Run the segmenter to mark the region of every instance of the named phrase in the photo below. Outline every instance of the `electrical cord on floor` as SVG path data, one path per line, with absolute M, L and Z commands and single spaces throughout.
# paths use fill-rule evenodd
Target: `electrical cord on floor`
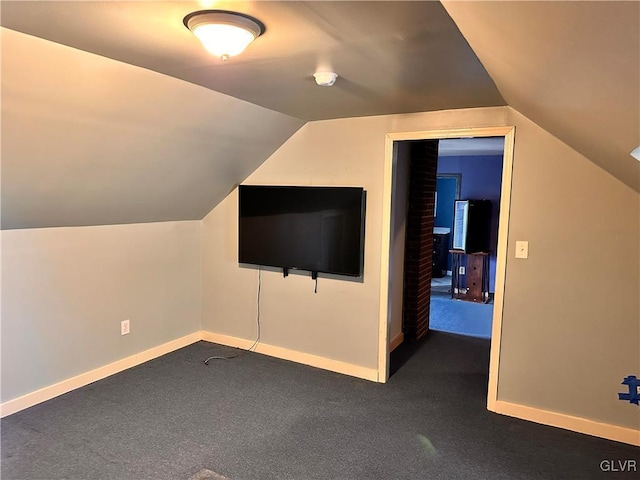
M 234 355 L 228 356 L 211 356 L 207 358 L 204 362 L 204 364 L 209 365 L 209 361 L 214 360 L 228 360 L 242 356 L 252 352 L 259 342 L 261 333 L 260 316 L 260 305 L 261 283 L 261 269 L 258 265 L 258 277 L 257 300 L 257 314 L 256 318 L 257 326 L 257 335 L 256 339 L 250 347 L 246 350 Z

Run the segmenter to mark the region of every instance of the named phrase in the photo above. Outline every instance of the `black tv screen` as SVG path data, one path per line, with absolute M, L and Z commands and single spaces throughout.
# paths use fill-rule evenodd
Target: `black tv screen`
M 365 194 L 363 188 L 349 187 L 256 186 L 240 185 L 239 190 L 239 231 L 238 262 L 242 263 L 278 267 L 285 269 L 295 269 L 352 276 L 361 276 L 363 271 Z

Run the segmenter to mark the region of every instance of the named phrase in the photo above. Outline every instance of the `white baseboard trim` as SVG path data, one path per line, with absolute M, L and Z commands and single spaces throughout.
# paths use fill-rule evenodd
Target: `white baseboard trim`
M 73 390 L 84 386 L 166 354 L 194 343 L 202 339 L 202 332 L 198 331 L 163 344 L 76 376 L 5 402 L 0 405 L 0 417 L 4 417 L 69 392 Z
M 497 400 L 493 411 L 497 413 L 567 430 L 638 446 L 640 446 L 640 430 L 598 422 L 580 417 L 573 416 L 512 403 L 503 401 Z
M 397 348 L 397 347 L 403 343 L 404 339 L 404 334 L 405 333 L 401 332 L 391 340 L 389 347 L 389 352 L 391 352 Z
M 255 352 L 282 359 L 287 360 L 330 371 L 372 381 L 378 381 L 378 372 L 377 370 L 306 353 L 262 343 L 258 343 L 255 349 Z M 202 331 L 202 339 L 210 342 L 237 348 L 247 349 L 253 345 L 253 340 L 248 340 L 232 336 L 205 331 Z
M 0 404 L 0 418 L 7 416 L 130 368 L 202 340 L 233 347 L 247 349 L 253 345 L 253 341 L 206 331 L 198 331 L 158 346 L 27 394 Z M 503 401 L 496 400 L 491 411 L 497 413 L 538 423 L 633 445 L 640 446 L 640 430 L 598 422 L 587 419 Z M 372 381 L 378 381 L 378 371 L 373 369 L 268 344 L 259 343 L 254 351 L 258 353 Z M 403 333 L 393 339 L 390 345 L 391 350 L 402 343 Z

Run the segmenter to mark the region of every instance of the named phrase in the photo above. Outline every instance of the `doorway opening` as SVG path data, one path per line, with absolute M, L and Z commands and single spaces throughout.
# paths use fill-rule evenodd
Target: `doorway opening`
M 389 373 L 389 355 L 392 348 L 402 342 L 402 337 L 418 340 L 426 335 L 429 329 L 429 314 L 434 247 L 433 236 L 437 215 L 436 192 L 438 140 L 498 137 L 503 149 L 498 204 L 497 222 L 499 226 L 495 233 L 495 261 L 493 280 L 491 323 L 491 345 L 488 388 L 488 408 L 492 410 L 497 396 L 497 376 L 499 360 L 507 240 L 514 133 L 514 127 L 496 127 L 408 133 L 388 135 L 385 162 L 385 182 L 383 212 L 383 236 L 380 323 L 379 364 L 379 381 L 387 381 Z M 446 264 L 448 272 L 454 269 L 455 255 L 451 259 L 447 248 Z M 400 313 L 403 331 L 399 341 L 395 331 Z M 403 292 L 400 296 L 398 270 L 402 270 Z M 408 185 L 408 193 L 403 204 L 402 185 Z M 464 197 L 464 179 L 457 194 Z M 420 182 L 422 190 L 416 193 L 416 182 Z M 488 283 L 482 280 L 482 288 L 488 291 Z M 461 173 L 442 171 L 442 175 Z M 459 288 L 470 289 L 468 285 L 460 284 Z M 407 162 L 406 158 L 420 160 Z
M 438 159 L 436 177 L 436 205 L 433 236 L 434 242 L 429 327 L 433 330 L 487 339 L 491 339 L 495 288 L 495 280 L 504 147 L 504 137 L 483 137 L 440 140 L 438 146 Z M 475 231 L 466 233 L 477 235 L 473 244 L 468 244 L 465 253 L 454 253 L 461 240 L 454 241 L 455 234 L 461 235 L 461 230 L 455 231 L 456 206 L 465 207 L 467 203 L 477 209 L 482 206 L 487 211 L 472 213 L 477 217 L 469 219 Z M 483 255 L 473 254 L 480 249 Z

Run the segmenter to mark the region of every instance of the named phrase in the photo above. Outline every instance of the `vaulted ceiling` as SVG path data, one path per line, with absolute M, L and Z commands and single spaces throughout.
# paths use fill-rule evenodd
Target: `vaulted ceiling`
M 629 153 L 640 144 L 640 2 L 596 1 L 504 2 L 446 1 L 444 5 L 493 79 L 507 103 L 601 167 L 634 189 L 640 192 L 640 163 Z
M 632 188 L 640 190 L 640 166 L 628 153 L 640 143 L 640 3 L 636 2 L 388 2 L 205 2 L 2 1 L 2 228 L 17 228 L 142 222 L 201 218 L 308 120 L 500 105 L 511 105 Z M 268 30 L 241 55 L 224 62 L 209 56 L 181 21 L 186 14 L 204 8 L 229 9 L 250 14 L 264 22 Z M 316 86 L 311 75 L 318 70 L 335 70 L 340 78 L 332 88 Z

